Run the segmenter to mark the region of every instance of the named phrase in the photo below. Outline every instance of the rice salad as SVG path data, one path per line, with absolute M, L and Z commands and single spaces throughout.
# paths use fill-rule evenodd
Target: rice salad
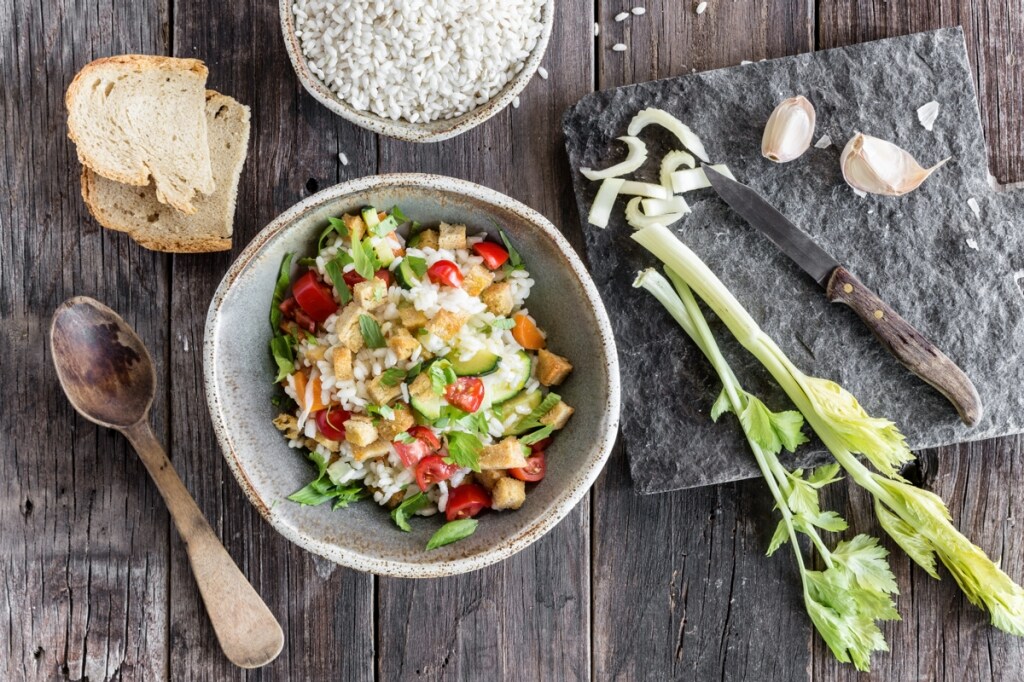
M 282 393 L 274 400 L 281 410 L 273 422 L 293 448 L 304 451 L 314 466 L 314 480 L 288 498 L 304 506 L 331 503 L 336 510 L 364 497 L 388 508 L 398 529 L 410 531 L 410 517 L 444 514 L 447 522 L 432 536 L 428 549 L 451 543 L 474 532 L 480 512 L 519 509 L 531 487 L 545 477 L 547 448 L 555 432 L 564 427 L 574 410 L 550 389 L 564 382 L 573 369 L 569 360 L 548 350 L 549 341 L 526 305 L 535 281 L 503 231 L 500 245 L 482 232 L 468 236 L 466 226 L 443 223 L 429 229 L 407 219 L 397 206 L 387 213 L 372 207 L 328 221 L 318 241 L 316 255 L 295 260 L 295 253 L 285 256 L 273 293 L 270 320 L 275 333 L 270 345 Z

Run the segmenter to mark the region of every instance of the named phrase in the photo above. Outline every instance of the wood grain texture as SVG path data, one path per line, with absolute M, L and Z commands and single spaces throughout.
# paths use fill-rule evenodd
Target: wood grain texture
M 379 579 L 379 662 L 381 679 L 462 679 L 585 680 L 590 678 L 589 590 L 589 504 L 585 500 L 550 533 L 526 550 L 503 563 L 464 576 L 430 581 Z M 483 125 L 455 139 L 432 145 L 415 145 L 382 139 L 380 172 L 417 170 L 461 177 L 507 193 L 548 216 L 575 244 L 581 244 L 561 138 L 561 112 L 591 89 L 593 60 L 589 40 L 579 39 L 592 33 L 593 7 L 589 0 L 559 0 L 556 5 L 555 27 L 544 62 L 551 79 L 534 78 L 521 96 L 521 108 L 508 108 Z
M 276 3 L 210 3 L 199 0 L 178 0 L 174 6 L 174 56 L 204 58 L 211 72 L 208 85 L 252 107 L 251 149 L 241 177 L 232 253 L 173 257 L 171 323 L 172 436 L 168 454 L 234 559 L 281 622 L 286 637 L 285 650 L 271 665 L 253 672 L 239 671 L 221 654 L 203 610 L 180 541 L 171 540 L 170 672 L 172 679 L 319 679 L 370 680 L 374 670 L 373 577 L 315 559 L 284 540 L 256 513 L 229 472 L 211 428 L 203 387 L 201 351 L 207 308 L 217 284 L 233 258 L 275 216 L 304 197 L 339 180 L 374 173 L 375 143 L 372 135 L 343 122 L 308 96 L 298 83 L 283 47 Z M 337 157 L 343 150 L 356 164 L 343 168 Z
M 62 679 L 161 679 L 167 675 L 166 629 L 167 625 L 168 517 L 145 471 L 122 436 L 78 418 L 62 394 L 49 354 L 47 336 L 51 314 L 59 303 L 74 294 L 89 294 L 125 314 L 155 354 L 158 376 L 166 377 L 169 258 L 140 249 L 125 236 L 102 231 L 89 219 L 76 190 L 79 169 L 74 149 L 66 135 L 63 93 L 75 72 L 91 59 L 117 52 L 162 52 L 162 24 L 167 21 L 167 5 L 161 0 L 134 2 L 54 0 L 42 3 L 0 3 L 0 114 L 4 131 L 0 139 L 0 354 L 0 383 L 5 387 L 0 445 L 0 616 L 0 678 L 7 680 Z M 169 431 L 166 399 L 154 411 L 154 426 L 162 437 Z

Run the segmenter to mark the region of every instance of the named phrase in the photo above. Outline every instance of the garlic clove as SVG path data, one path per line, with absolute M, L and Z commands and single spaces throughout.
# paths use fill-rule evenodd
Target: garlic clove
M 881 139 L 858 133 L 847 143 L 842 153 L 840 161 L 842 172 L 845 180 L 853 188 L 864 192 L 889 196 L 900 196 L 916 189 L 936 170 L 947 162 L 948 158 L 927 169 L 923 168 L 910 154 L 894 144 Z
M 791 161 L 802 155 L 810 147 L 815 127 L 816 116 L 814 106 L 802 95 L 784 100 L 773 111 L 766 124 L 762 140 L 762 155 L 772 161 L 779 163 Z

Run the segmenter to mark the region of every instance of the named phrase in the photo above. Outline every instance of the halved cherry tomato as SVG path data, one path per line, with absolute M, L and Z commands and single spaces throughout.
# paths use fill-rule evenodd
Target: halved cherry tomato
M 451 521 L 473 517 L 485 508 L 489 508 L 491 504 L 490 496 L 485 489 L 475 483 L 466 483 L 450 490 L 446 507 L 446 520 Z
M 293 333 L 293 323 L 313 334 L 316 329 L 316 322 L 299 307 L 294 297 L 289 297 L 283 301 L 279 306 L 282 316 L 280 326 L 282 331 L 289 334 Z
M 537 482 L 544 478 L 546 471 L 546 457 L 544 451 L 535 451 L 531 456 L 526 459 L 527 465 L 521 468 L 512 468 L 508 470 L 510 475 L 519 480 L 527 482 Z
M 479 409 L 483 401 L 485 388 L 482 380 L 476 377 L 460 377 L 453 383 L 448 385 L 445 392 L 445 398 L 449 404 L 465 412 L 472 413 Z
M 443 284 L 455 288 L 461 287 L 464 278 L 458 266 L 453 262 L 446 260 L 439 260 L 428 268 L 427 273 L 430 280 L 437 284 Z
M 538 350 L 545 347 L 545 340 L 535 323 L 526 314 L 516 314 L 514 318 L 515 325 L 511 331 L 514 339 L 524 348 L 530 350 Z
M 293 284 L 293 294 L 300 307 L 314 320 L 319 323 L 324 322 L 329 316 L 337 311 L 338 306 L 334 299 L 330 288 L 318 280 L 315 272 L 310 270 Z
M 492 242 L 484 241 L 473 245 L 473 251 L 482 258 L 486 267 L 492 270 L 498 269 L 509 259 L 509 252 L 501 246 Z
M 417 463 L 427 456 L 433 453 L 434 449 L 425 441 L 421 439 L 415 439 L 413 442 L 408 444 L 396 441 L 392 443 L 405 468 L 411 468 L 415 467 Z
M 553 436 L 549 436 L 529 446 L 532 452 L 545 451 L 550 445 L 553 441 Z
M 351 418 L 351 413 L 341 408 L 336 407 L 332 409 L 321 410 L 316 413 L 316 421 L 319 432 L 327 439 L 335 441 L 342 441 L 345 437 L 345 431 L 344 422 Z
M 409 428 L 408 433 L 414 438 L 425 441 L 430 446 L 432 450 L 439 450 L 441 446 L 440 442 L 437 437 L 431 429 L 425 426 L 419 425 Z
M 319 375 L 312 381 L 312 400 L 310 406 L 305 404 L 306 389 L 308 380 L 307 374 L 302 371 L 294 373 L 294 386 L 300 407 L 307 409 L 312 413 L 326 408 L 321 399 L 322 388 Z
M 424 457 L 418 462 L 415 469 L 415 473 L 418 486 L 422 491 L 426 491 L 429 486 L 440 481 L 448 480 L 455 473 L 459 470 L 459 466 L 455 464 L 450 464 L 445 462 L 443 457 L 436 454 L 432 454 Z
M 366 281 L 359 273 L 354 270 L 351 270 L 343 273 L 342 277 L 347 286 L 351 289 L 357 284 Z

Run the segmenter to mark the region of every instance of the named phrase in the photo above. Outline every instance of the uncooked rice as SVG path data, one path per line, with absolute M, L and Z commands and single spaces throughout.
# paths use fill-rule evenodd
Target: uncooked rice
M 358 110 L 371 112 L 385 119 L 425 122 L 456 117 L 475 109 L 493 98 L 520 72 L 543 32 L 542 13 L 545 0 L 470 0 L 454 3 L 438 0 L 297 0 L 292 6 L 298 39 L 310 70 L 343 101 Z

